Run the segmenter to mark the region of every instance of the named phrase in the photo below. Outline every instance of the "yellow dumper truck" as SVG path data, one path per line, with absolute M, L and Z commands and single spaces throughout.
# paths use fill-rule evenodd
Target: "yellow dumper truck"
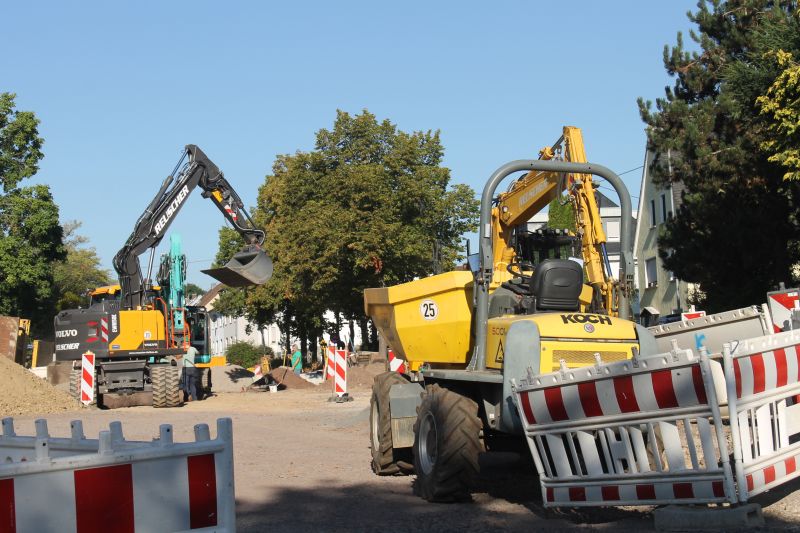
M 478 453 L 499 448 L 504 441 L 522 436 L 521 422 L 512 401 L 512 380 L 529 375 L 631 358 L 639 352 L 656 353 L 655 338 L 645 328 L 628 320 L 633 271 L 631 198 L 621 179 L 606 167 L 586 163 L 579 129 L 565 127 L 563 136 L 536 159 L 511 161 L 493 172 L 481 196 L 478 264 L 470 271 L 455 271 L 391 287 L 365 290 L 365 310 L 396 355 L 405 360 L 410 371 L 404 375 L 388 372 L 375 377 L 371 401 L 370 433 L 373 471 L 381 475 L 416 472 L 415 493 L 430 501 L 455 501 L 467 499 L 478 468 Z M 621 251 L 619 277 L 612 274 L 591 176 L 603 177 L 617 190 L 621 209 Z M 523 223 L 557 196 L 572 202 L 575 208 L 577 236 L 556 230 L 530 232 Z M 507 191 L 495 198 L 496 188 L 508 175 L 527 170 Z M 579 259 L 567 257 L 576 249 Z

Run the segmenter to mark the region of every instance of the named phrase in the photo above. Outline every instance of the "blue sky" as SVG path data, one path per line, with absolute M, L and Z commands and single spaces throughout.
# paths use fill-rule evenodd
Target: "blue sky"
M 534 158 L 541 147 L 557 139 L 564 124 L 582 127 L 589 160 L 621 173 L 642 164 L 646 139 L 636 105 L 638 95 L 655 101 L 672 82 L 661 65 L 663 45 L 675 43 L 676 33 L 692 27 L 684 13 L 695 8 L 696 1 L 573 1 L 564 5 L 557 2 L 225 2 L 6 2 L 3 8 L 3 52 L 0 56 L 0 91 L 17 92 L 17 109 L 34 111 L 40 120 L 45 156 L 34 182 L 50 184 L 64 220 L 77 219 L 107 268 L 164 177 L 171 171 L 184 144 L 195 143 L 218 165 L 249 206 L 278 154 L 313 149 L 316 130 L 331 127 L 337 108 L 356 114 L 364 108 L 406 130 L 440 130 L 453 183 L 468 183 L 479 193 L 492 170 L 511 159 Z M 181 233 L 189 261 L 189 279 L 207 289 L 214 281 L 199 272 L 214 258 L 222 216 L 197 190 L 169 230 Z M 637 203 L 640 170 L 623 175 Z M 158 251 L 169 248 L 166 238 Z

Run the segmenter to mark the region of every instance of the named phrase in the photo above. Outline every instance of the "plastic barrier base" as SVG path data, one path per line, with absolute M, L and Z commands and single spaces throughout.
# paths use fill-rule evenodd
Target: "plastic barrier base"
M 764 527 L 764 519 L 760 505 L 753 503 L 734 507 L 717 507 L 713 508 L 703 507 L 681 506 L 672 505 L 656 509 L 653 513 L 656 531 L 726 531 L 739 529 Z

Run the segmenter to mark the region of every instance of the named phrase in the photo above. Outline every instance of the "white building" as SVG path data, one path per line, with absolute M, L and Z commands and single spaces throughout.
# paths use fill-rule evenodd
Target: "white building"
M 206 293 L 197 304 L 206 308 L 209 318 L 209 347 L 211 356 L 220 356 L 224 355 L 228 347 L 237 342 L 245 341 L 257 346 L 266 346 L 272 349 L 275 354 L 282 353 L 281 336 L 277 324 L 271 324 L 259 330 L 255 324 L 251 324 L 244 317 L 230 317 L 214 312 L 214 304 L 223 285 L 218 284 Z
M 209 347 L 211 356 L 221 356 L 225 354 L 228 347 L 237 342 L 245 341 L 257 346 L 267 346 L 277 355 L 282 354 L 285 345 L 281 341 L 281 333 L 277 323 L 272 323 L 261 329 L 249 322 L 243 317 L 232 317 L 223 315 L 214 311 L 214 304 L 223 285 L 218 284 L 206 293 L 195 305 L 204 306 L 208 312 L 209 318 Z M 339 335 L 340 339 L 348 346 L 350 338 L 349 327 L 347 322 L 343 322 Z M 353 344 L 357 349 L 362 343 L 360 329 L 356 325 Z M 333 312 L 329 311 L 324 314 L 324 319 L 330 323 L 336 322 Z M 330 343 L 330 337 L 327 333 L 323 335 L 327 343 Z M 292 339 L 293 343 L 298 339 Z

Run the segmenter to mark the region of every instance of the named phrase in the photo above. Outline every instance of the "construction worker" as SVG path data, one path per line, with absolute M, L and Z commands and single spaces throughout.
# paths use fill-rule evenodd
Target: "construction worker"
M 292 369 L 296 374 L 300 374 L 302 371 L 302 354 L 300 349 L 297 343 L 292 344 L 292 350 L 291 361 Z
M 199 400 L 198 392 L 198 388 L 199 375 L 197 367 L 195 365 L 195 359 L 198 354 L 198 350 L 191 345 L 187 350 L 183 357 L 184 390 L 187 396 L 187 401 Z

